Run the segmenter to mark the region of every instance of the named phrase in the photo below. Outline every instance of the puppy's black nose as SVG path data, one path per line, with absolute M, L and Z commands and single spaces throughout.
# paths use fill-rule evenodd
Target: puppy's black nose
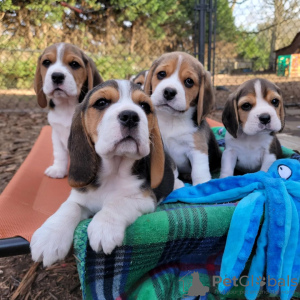
M 132 128 L 138 125 L 140 119 L 137 113 L 133 111 L 128 110 L 124 110 L 126 111 L 121 112 L 118 117 L 121 124 L 126 127 Z
M 59 84 L 63 83 L 64 79 L 65 79 L 65 75 L 63 73 L 55 72 L 53 73 L 52 73 L 51 77 L 53 82 L 57 84 Z
M 270 122 L 271 118 L 269 114 L 261 114 L 259 117 L 260 123 L 264 125 L 268 124 Z
M 164 90 L 164 94 L 163 94 L 165 99 L 168 101 L 173 99 L 177 93 L 176 89 L 171 88 L 167 88 Z

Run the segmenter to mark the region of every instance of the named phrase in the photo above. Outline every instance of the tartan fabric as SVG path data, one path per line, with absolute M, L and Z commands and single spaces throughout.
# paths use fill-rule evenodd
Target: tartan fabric
M 199 297 L 187 296 L 188 291 L 192 284 L 192 273 L 199 273 L 199 279 L 203 285 L 209 287 L 209 291 L 205 296 L 201 296 L 202 300 L 223 299 L 245 299 L 243 286 L 239 285 L 225 295 L 220 295 L 212 277 L 220 274 L 220 265 L 228 231 L 235 204 L 205 205 L 192 205 L 180 203 L 160 205 L 154 213 L 141 216 L 127 229 L 123 245 L 114 250 L 111 256 L 93 252 L 89 245 L 87 235 L 87 226 L 91 220 L 84 220 L 78 226 L 74 235 L 74 249 L 77 259 L 77 266 L 82 289 L 83 299 L 182 299 L 199 299 Z M 223 127 L 215 127 L 213 130 L 222 151 L 223 151 L 225 131 Z M 300 155 L 291 150 L 283 147 L 284 156 L 300 160 Z M 260 298 L 268 298 L 272 297 L 262 290 Z M 294 297 L 300 297 L 300 291 L 298 286 Z M 247 268 L 243 271 L 247 274 Z M 217 172 L 214 176 L 218 176 Z
M 195 271 L 202 275 L 204 284 L 211 275 L 219 275 L 221 256 L 226 240 L 226 235 L 235 206 L 234 204 L 204 206 L 200 205 L 189 205 L 178 203 L 176 204 L 164 204 L 159 206 L 156 212 L 142 216 L 127 229 L 123 246 L 116 249 L 111 255 L 97 254 L 91 250 L 88 244 L 86 231 L 90 220 L 84 220 L 78 226 L 75 233 L 74 246 L 83 295 L 83 299 L 180 299 L 187 293 L 188 283 L 184 289 L 180 279 L 187 275 L 185 280 L 189 281 L 191 277 L 191 271 Z

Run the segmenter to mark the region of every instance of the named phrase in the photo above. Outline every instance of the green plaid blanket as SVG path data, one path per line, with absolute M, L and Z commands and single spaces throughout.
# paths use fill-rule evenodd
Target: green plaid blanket
M 141 216 L 127 230 L 123 245 L 119 247 L 110 255 L 93 252 L 89 245 L 87 235 L 87 226 L 91 220 L 84 220 L 77 227 L 74 237 L 74 246 L 75 254 L 78 259 L 77 264 L 82 289 L 83 299 L 198 299 L 201 293 L 201 299 L 244 299 L 244 282 L 242 277 L 239 285 L 235 287 L 225 296 L 218 293 L 217 284 L 222 256 L 232 215 L 236 204 L 210 205 L 192 205 L 177 203 L 175 204 L 161 204 L 154 213 Z M 221 126 L 213 129 L 221 148 L 224 144 L 225 131 Z M 291 150 L 283 148 L 284 156 L 299 159 L 299 155 Z M 260 298 L 269 298 L 262 288 Z M 297 290 L 295 296 L 300 296 L 300 291 Z M 247 267 L 243 273 L 247 274 Z
M 208 284 L 209 277 L 219 271 L 222 251 L 224 247 L 227 233 L 235 206 L 231 205 L 201 206 L 197 205 L 173 204 L 166 204 L 158 207 L 155 213 L 144 215 L 128 228 L 123 246 L 116 249 L 111 255 L 95 254 L 88 245 L 86 230 L 90 220 L 86 220 L 80 223 L 76 230 L 74 241 L 75 253 L 79 260 L 78 267 L 84 299 L 181 299 L 186 293 L 190 285 L 191 269 L 205 275 L 201 281 L 204 285 Z

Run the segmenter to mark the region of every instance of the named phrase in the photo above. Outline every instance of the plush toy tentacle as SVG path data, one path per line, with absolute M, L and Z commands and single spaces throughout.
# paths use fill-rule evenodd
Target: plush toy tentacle
M 238 278 L 243 270 L 252 250 L 259 227 L 261 218 L 263 214 L 263 207 L 265 199 L 264 193 L 257 191 L 240 200 L 235 210 L 232 218 L 224 252 L 221 267 L 220 275 L 222 279 L 232 279 L 236 276 Z M 231 289 L 232 286 L 225 286 L 222 281 L 218 287 L 220 292 L 224 294 Z M 248 214 L 244 214 L 246 210 Z
M 268 230 L 268 214 L 266 214 L 262 227 L 261 232 L 257 241 L 257 245 L 256 252 L 252 260 L 251 266 L 248 275 L 248 280 L 247 284 L 245 291 L 245 295 L 248 300 L 255 300 L 260 290 L 260 287 L 264 284 L 263 277 L 265 271 L 266 263 L 267 240 Z
M 292 219 L 291 230 L 289 239 L 285 253 L 284 258 L 284 263 L 281 277 L 283 280 L 282 284 L 280 288 L 280 296 L 281 300 L 289 300 L 290 298 L 290 291 L 292 276 L 292 270 L 296 252 L 298 242 L 299 232 L 299 220 L 298 213 L 296 209 L 296 207 L 292 199 L 290 199 L 292 208 Z
M 264 172 L 260 171 L 259 172 L 245 175 L 241 176 L 231 176 L 226 178 L 209 180 L 211 181 L 195 186 L 183 187 L 172 192 L 163 202 L 166 203 L 176 202 L 179 201 L 187 203 L 224 203 L 240 199 L 246 196 L 250 193 L 255 190 L 263 189 L 262 178 L 270 176 Z
M 279 290 L 278 281 L 281 275 L 284 261 L 284 256 L 289 238 L 291 227 L 292 213 L 292 209 L 290 200 L 284 184 L 282 180 L 278 178 L 267 178 L 263 180 L 267 197 L 268 209 L 265 214 L 269 214 L 269 228 L 268 239 L 267 262 L 267 275 L 268 281 L 267 290 L 269 293 L 276 294 Z
M 293 267 L 291 275 L 292 281 L 290 288 L 289 299 L 293 296 L 294 293 L 300 279 L 300 228 L 299 230 L 298 240 L 297 243 L 297 247 L 294 260 Z M 298 220 L 300 220 L 300 215 L 299 217 L 300 209 L 300 198 L 295 199 L 294 197 L 295 202 L 294 203 L 296 207 L 298 214 Z
M 232 285 L 234 277 L 239 277 L 251 252 L 255 240 L 257 236 L 261 218 L 264 211 L 265 219 L 258 239 L 257 250 L 250 268 L 249 275 L 254 277 L 251 282 L 258 281 L 266 272 L 267 291 L 273 294 L 280 292 L 282 300 L 290 300 L 297 286 L 300 276 L 300 167 L 299 161 L 291 159 L 282 159 L 274 162 L 267 172 L 258 172 L 241 176 L 233 176 L 221 179 L 216 179 L 197 186 L 187 187 L 174 191 L 165 199 L 165 203 L 175 202 L 179 201 L 189 203 L 202 203 L 212 204 L 225 203 L 243 198 L 238 204 L 232 218 L 222 262 L 220 275 L 223 280 L 219 285 L 219 291 L 223 294 L 230 290 L 232 286 L 224 286 L 223 279 L 231 279 Z M 246 299 L 253 300 L 258 295 L 260 286 L 253 284 L 245 290 Z M 287 288 L 280 285 L 280 278 L 284 279 L 286 284 L 290 283 Z M 265 202 L 265 211 L 263 208 Z
M 293 198 L 298 197 L 296 198 L 300 198 L 300 182 L 290 181 L 286 181 L 285 184 L 288 192 Z

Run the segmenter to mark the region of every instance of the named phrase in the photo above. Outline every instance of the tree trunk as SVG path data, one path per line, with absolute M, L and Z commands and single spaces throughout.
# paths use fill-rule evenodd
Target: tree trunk
M 284 6 L 285 0 L 273 0 L 274 8 L 274 15 L 271 40 L 270 47 L 269 66 L 269 70 L 273 72 L 275 72 L 276 66 L 276 56 L 275 52 L 276 48 L 276 44 L 278 36 L 278 31 L 283 22 L 284 18 Z
M 272 33 L 271 40 L 270 48 L 269 65 L 269 70 L 272 72 L 276 71 L 275 70 L 275 63 L 276 55 L 274 51 L 275 51 L 277 34 L 277 27 L 275 24 L 272 29 Z
M 134 47 L 136 42 L 135 39 L 136 31 L 135 22 L 132 22 L 131 36 L 130 43 L 130 54 L 133 54 L 134 52 Z

